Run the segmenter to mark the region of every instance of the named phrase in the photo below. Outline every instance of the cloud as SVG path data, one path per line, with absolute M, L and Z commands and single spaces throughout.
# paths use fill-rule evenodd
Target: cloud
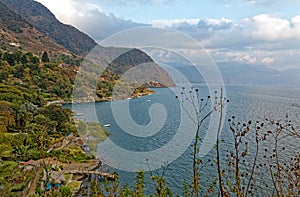
M 212 37 L 218 32 L 228 29 L 235 25 L 232 20 L 224 18 L 218 19 L 206 18 L 208 19 L 168 19 L 154 20 L 150 23 L 154 26 L 156 26 L 166 28 L 172 28 L 183 32 L 189 35 L 195 39 L 202 42 L 206 47 L 210 46 L 205 44 L 205 42 L 210 42 Z
M 236 42 L 240 43 L 240 48 L 245 48 L 249 47 L 248 44 L 254 46 L 266 46 L 269 50 L 271 45 L 280 47 L 284 46 L 278 44 L 291 41 L 300 41 L 300 15 L 289 19 L 285 19 L 278 16 L 272 16 L 265 14 L 257 15 L 250 18 L 245 18 L 239 21 L 234 21 L 226 18 L 216 19 L 209 18 L 205 19 L 176 19 L 158 20 L 152 21 L 152 25 L 162 27 L 174 28 L 182 31 L 190 35 L 194 35 L 201 42 L 207 47 L 220 47 L 228 44 L 229 48 L 238 46 Z M 202 37 L 196 35 L 208 35 Z M 297 46 L 291 45 L 289 46 L 293 48 Z
M 169 6 L 173 5 L 174 1 L 175 0 L 115 0 L 111 1 L 103 0 L 99 0 L 99 2 L 110 4 L 110 5 L 115 6 L 115 5 L 118 6 L 120 5 L 125 6 L 144 5 L 160 5 Z
M 254 64 L 258 63 L 257 60 L 258 59 L 254 56 L 249 55 L 251 54 L 247 54 L 245 55 L 239 55 L 235 58 L 235 62 L 245 63 L 250 64 Z
M 261 14 L 253 17 L 244 19 L 243 22 L 244 26 L 249 29 L 250 34 L 255 38 L 268 41 L 276 41 L 292 39 L 299 39 L 300 37 L 299 33 L 300 31 L 299 21 L 299 17 L 294 17 L 290 22 L 289 20 L 278 17 L 273 17 L 265 14 Z
M 92 0 L 50 0 L 52 1 L 46 0 L 36 0 L 36 1 L 41 3 L 51 10 L 59 20 L 65 23 L 69 23 L 73 22 L 72 16 L 73 17 L 75 16 L 73 15 L 83 16 L 81 17 L 91 15 L 95 12 L 100 12 L 102 11 L 101 7 Z
M 205 20 L 200 20 L 197 26 L 199 28 L 207 28 L 217 30 L 226 29 L 230 28 L 233 24 L 233 21 L 229 19 L 227 19 L 223 17 L 223 18 L 219 19 L 221 20 L 215 19 L 211 19 L 209 18 Z
M 274 4 L 272 5 L 279 3 L 277 2 L 281 2 L 278 0 L 243 0 L 247 3 L 245 4 L 260 5 L 267 5 Z
M 247 18 L 242 19 L 239 21 L 234 21 L 226 18 L 216 19 L 184 19 L 158 20 L 151 22 L 155 25 L 163 27 L 175 28 L 193 37 L 207 49 L 210 51 L 216 61 L 228 61 L 251 64 L 258 64 L 265 65 L 279 69 L 295 67 L 300 68 L 299 60 L 300 46 L 300 15 L 289 19 L 283 18 L 280 16 L 274 16 L 263 14 Z
M 235 5 L 250 5 L 259 7 L 272 8 L 276 7 L 280 7 L 285 6 L 283 7 L 291 6 L 299 2 L 296 0 L 260 0 L 215 0 L 218 1 L 224 4 L 224 6 Z
M 43 3 L 64 23 L 71 24 L 90 35 L 96 40 L 100 41 L 113 34 L 126 29 L 150 25 L 162 27 L 172 28 L 183 32 L 195 39 L 205 48 L 210 51 L 216 61 L 229 61 L 242 62 L 250 64 L 261 64 L 270 66 L 278 69 L 295 67 L 300 68 L 299 60 L 300 54 L 300 15 L 289 18 L 284 18 L 279 15 L 272 15 L 262 14 L 242 19 L 237 21 L 226 18 L 221 18 L 217 19 L 213 18 L 199 19 L 201 18 L 183 19 L 166 19 L 154 20 L 149 24 L 142 24 L 116 17 L 114 14 L 108 14 L 103 12 L 101 7 L 93 0 L 36 0 Z M 156 4 L 165 5 L 170 1 L 162 0 L 152 0 L 148 1 L 144 0 L 140 1 L 134 0 L 129 1 L 119 0 L 112 3 L 139 4 Z M 266 4 L 271 1 L 265 0 L 261 1 L 247 0 L 235 0 L 237 1 L 250 4 Z M 176 42 L 177 46 L 181 44 L 183 49 L 190 50 L 190 53 L 196 54 L 188 44 Z M 228 3 L 230 2 L 227 0 L 221 2 Z M 275 0 L 275 4 L 280 0 Z
M 118 18 L 112 14 L 107 14 L 100 12 L 95 12 L 93 15 L 85 17 L 74 17 L 75 21 L 73 23 L 74 25 L 83 30 L 95 39 L 95 40 L 100 41 L 114 34 L 127 29 L 139 27 L 143 26 L 147 26 L 146 24 L 136 23 L 130 20 L 126 20 L 119 18 Z
M 274 53 L 266 51 L 260 50 L 244 50 L 242 51 L 238 50 L 234 50 L 224 49 L 218 50 L 214 49 L 216 50 L 210 50 L 210 52 L 216 62 L 235 62 L 245 64 L 263 65 L 276 68 L 274 64 L 274 62 L 278 60 L 274 57 Z
M 270 64 L 274 63 L 275 58 L 267 57 L 266 57 L 262 59 L 262 63 L 265 64 Z
M 114 34 L 127 29 L 143 26 L 147 24 L 136 23 L 130 20 L 126 20 L 121 18 L 116 17 L 114 14 L 107 14 L 102 11 L 101 7 L 92 0 L 54 0 L 50 1 L 46 0 L 36 0 L 41 3 L 42 3 L 50 9 L 60 21 L 67 24 L 71 24 L 79 29 L 84 32 L 88 34 L 97 41 L 100 41 Z
M 190 27 L 198 24 L 199 20 L 200 19 L 160 19 L 158 20 L 154 20 L 150 23 L 154 26 L 159 27 L 169 27 L 167 28 L 175 27 L 179 28 L 181 26 L 185 26 Z
M 205 29 L 213 29 L 217 30 L 222 29 L 226 29 L 231 27 L 232 24 L 233 26 L 233 21 L 229 19 L 223 18 L 219 20 L 217 19 L 208 18 L 204 20 L 200 19 L 167 19 L 153 20 L 151 23 L 153 26 L 164 27 L 182 29 L 194 28 Z

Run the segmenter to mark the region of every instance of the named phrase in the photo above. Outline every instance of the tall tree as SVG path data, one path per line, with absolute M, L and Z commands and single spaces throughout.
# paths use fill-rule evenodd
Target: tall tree
M 50 60 L 46 51 L 42 54 L 42 59 L 41 59 L 43 63 L 49 62 Z

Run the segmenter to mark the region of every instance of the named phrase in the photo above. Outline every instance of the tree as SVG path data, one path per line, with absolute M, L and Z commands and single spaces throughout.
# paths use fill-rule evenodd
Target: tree
M 2 61 L 0 61 L 0 81 L 4 81 L 8 79 L 9 75 L 13 69 L 12 68 L 6 60 Z
M 70 117 L 72 116 L 72 111 L 68 109 L 65 109 L 59 106 L 52 105 L 44 107 L 44 108 L 41 112 L 44 116 L 49 118 L 52 122 L 53 121 L 57 122 L 57 127 L 56 127 L 58 131 L 63 132 L 70 131 L 67 129 L 70 129 L 72 131 L 76 130 L 76 128 L 67 123 L 70 123 L 71 121 Z
M 11 126 L 15 125 L 15 121 L 12 111 L 13 113 L 12 106 L 13 108 L 13 104 L 5 101 L 0 101 L 0 133 L 3 132 L 7 132 L 7 128 Z
M 219 96 L 219 101 L 218 98 L 218 93 L 216 90 L 215 93 L 214 99 L 213 101 L 209 95 L 206 99 L 200 99 L 199 90 L 192 87 L 188 92 L 183 86 L 181 96 L 176 96 L 176 98 L 182 106 L 184 110 L 191 119 L 195 124 L 195 136 L 193 144 L 193 173 L 192 182 L 191 186 L 192 190 L 191 192 L 192 196 L 198 197 L 201 189 L 200 184 L 200 171 L 203 167 L 203 161 L 199 158 L 197 156 L 199 152 L 199 143 L 201 142 L 200 133 L 201 127 L 204 121 L 208 118 L 214 113 L 219 113 L 220 115 L 218 127 L 217 141 L 216 142 L 217 156 L 216 160 L 218 168 L 218 178 L 220 191 L 220 195 L 223 197 L 224 193 L 222 183 L 222 179 L 220 167 L 220 158 L 219 147 L 221 127 L 221 122 L 223 115 L 222 110 L 226 104 L 226 103 L 230 101 L 223 97 L 223 92 L 222 87 Z M 188 105 L 192 105 L 193 111 L 188 111 L 186 107 Z M 212 104 L 212 108 L 208 110 L 210 101 Z M 192 113 L 196 115 L 193 119 Z
M 42 54 L 42 59 L 41 59 L 43 63 L 49 62 L 50 60 L 46 51 Z
M 62 196 L 67 197 L 72 196 L 72 192 L 70 188 L 66 186 L 64 186 L 60 188 L 59 191 Z

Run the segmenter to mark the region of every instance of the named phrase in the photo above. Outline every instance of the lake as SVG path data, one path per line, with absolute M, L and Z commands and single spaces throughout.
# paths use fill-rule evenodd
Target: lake
M 182 188 L 184 179 L 191 180 L 192 174 L 192 147 L 185 144 L 193 142 L 184 138 L 190 138 L 195 133 L 195 125 L 188 121 L 188 117 L 181 114 L 186 114 L 175 96 L 180 96 L 181 87 L 177 87 L 176 90 L 167 88 L 155 89 L 156 94 L 151 95 L 129 100 L 122 101 L 102 102 L 81 104 L 69 105 L 65 106 L 71 108 L 75 111 L 83 114 L 83 118 L 88 121 L 98 121 L 103 125 L 110 124 L 110 127 L 104 127 L 110 134 L 107 145 L 103 142 L 104 146 L 99 145 L 99 158 L 104 162 L 104 166 L 100 170 L 112 172 L 117 171 L 119 175 L 121 184 L 128 183 L 133 185 L 136 175 L 134 169 L 140 167 L 147 172 L 146 176 L 147 190 L 154 187 L 149 180 L 150 175 L 161 175 L 163 170 L 157 168 L 157 166 L 165 165 L 166 169 L 164 176 L 166 178 L 168 186 L 173 189 L 175 194 L 182 195 Z M 228 128 L 227 120 L 234 115 L 239 122 L 246 123 L 250 120 L 255 121 L 263 121 L 265 117 L 275 119 L 284 119 L 287 113 L 297 129 L 300 125 L 300 89 L 295 87 L 251 86 L 226 86 L 226 96 L 230 101 L 227 106 L 225 120 L 221 135 L 221 139 L 225 141 L 221 143 L 222 165 L 226 170 L 226 152 L 232 150 L 232 135 Z M 217 176 L 214 162 L 208 162 L 208 165 L 201 172 L 201 185 L 204 191 L 206 190 Z M 299 139 L 292 138 L 281 141 L 285 148 L 285 159 L 291 157 L 300 150 Z M 264 175 L 264 169 L 257 169 L 258 175 L 255 183 L 257 187 L 255 192 L 273 192 L 264 186 L 271 184 L 268 176 Z M 205 162 L 210 160 L 215 161 L 215 148 L 211 145 L 206 145 L 200 148 L 207 149 L 207 153 L 201 159 Z M 194 84 L 194 88 L 199 88 L 199 97 L 206 99 L 209 93 L 206 87 L 199 84 Z M 200 130 L 200 135 L 203 140 L 207 134 L 210 121 L 215 121 L 211 119 L 206 120 Z M 249 134 L 247 138 L 251 144 L 253 141 L 253 134 Z M 250 160 L 253 153 L 253 147 L 249 146 L 249 150 Z M 261 154 L 259 158 L 259 163 L 265 164 Z M 272 145 L 263 144 L 261 149 Z M 187 112 L 193 115 L 192 111 L 189 107 Z M 183 122 L 186 122 L 187 126 L 182 126 Z M 156 154 L 156 151 L 162 149 L 162 151 Z M 243 169 L 246 170 L 247 161 Z M 180 134 L 180 129 L 184 131 Z M 151 122 L 151 113 L 153 121 Z

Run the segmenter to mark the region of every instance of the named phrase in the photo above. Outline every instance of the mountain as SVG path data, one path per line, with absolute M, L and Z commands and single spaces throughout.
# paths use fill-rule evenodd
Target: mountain
M 256 85 L 277 85 L 281 83 L 286 83 L 284 79 L 281 76 L 281 75 L 280 71 L 261 65 L 252 65 L 240 63 L 232 62 L 218 62 L 217 64 L 221 72 L 224 82 L 224 83 L 229 84 L 235 84 Z
M 256 65 L 233 62 L 216 62 L 217 65 L 221 73 L 223 80 L 224 84 L 239 85 L 277 85 L 296 86 L 300 86 L 300 69 L 293 69 L 281 71 L 261 65 Z M 201 83 L 205 83 L 203 77 L 199 73 L 194 66 L 189 65 L 190 64 L 180 63 L 171 63 L 170 65 L 174 66 L 178 70 L 192 82 Z
M 1 27 L 3 27 L 3 36 L 6 37 L 6 46 L 15 46 L 14 50 L 10 50 L 7 47 L 6 51 L 16 51 L 16 48 L 31 52 L 40 52 L 47 51 L 53 54 L 64 52 L 65 53 L 69 52 L 81 57 L 85 56 L 89 59 L 90 54 L 95 54 L 97 61 L 92 68 L 88 68 L 96 73 L 97 65 L 110 65 L 109 68 L 114 70 L 113 75 L 121 76 L 126 72 L 134 67 L 136 74 L 132 79 L 137 76 L 142 79 L 147 79 L 147 82 L 158 82 L 163 86 L 174 86 L 174 84 L 168 73 L 159 67 L 147 54 L 142 51 L 137 49 L 110 47 L 104 47 L 96 44 L 93 39 L 70 25 L 66 25 L 58 21 L 52 13 L 45 7 L 41 4 L 33 0 L 0 0 L 1 5 L 0 10 L 0 17 Z M 29 44 L 32 47 L 22 47 Z M 19 42 L 18 38 L 22 38 L 22 42 Z M 10 40 L 8 35 L 13 35 Z
M 270 85 L 293 86 L 300 86 L 300 69 L 291 69 L 282 71 L 271 68 L 264 65 L 252 64 L 241 63 L 235 62 L 215 62 L 222 76 L 223 80 L 225 84 L 240 85 Z M 157 53 L 153 52 L 156 61 L 167 65 L 171 66 L 181 73 L 189 82 L 196 83 L 206 83 L 203 77 L 196 67 L 192 63 L 176 54 L 168 53 Z M 179 77 L 173 81 L 180 83 L 184 81 Z
M 300 76 L 300 69 L 293 69 L 281 71 L 261 65 L 255 65 L 245 64 L 233 62 L 219 62 L 217 64 L 220 70 L 223 77 L 224 83 L 229 84 L 235 84 L 258 85 L 279 85 L 296 86 L 300 85 L 299 75 Z
M 292 81 L 290 82 L 298 86 L 300 85 L 300 69 L 289 69 L 287 70 L 281 71 L 281 76 L 286 79 L 289 79 L 289 81 Z
M 40 32 L 46 36 L 50 38 L 58 44 L 64 47 L 73 53 L 80 56 L 85 55 L 93 48 L 96 46 L 96 42 L 91 38 L 87 35 L 70 25 L 66 25 L 60 22 L 46 7 L 39 3 L 33 0 L 0 0 L 0 2 L 4 3 L 8 8 L 20 15 L 27 23 L 32 25 L 32 27 L 36 29 Z
M 171 87 L 175 86 L 175 85 L 170 77 L 167 72 L 156 64 L 149 55 L 138 49 L 132 49 L 122 54 L 112 61 L 106 69 L 111 71 L 116 74 L 123 77 L 124 79 L 127 78 L 127 81 L 136 81 L 141 83 L 150 82 L 157 82 L 157 87 Z M 128 76 L 124 76 L 124 74 L 127 75 Z M 152 86 L 154 85 L 149 85 Z
M 34 52 L 38 52 L 42 49 L 46 51 L 49 50 L 58 52 L 63 53 L 69 52 L 63 47 L 59 45 L 49 38 L 41 33 L 25 20 L 19 15 L 10 10 L 6 5 L 0 2 L 0 46 L 2 50 L 14 51 L 15 50 L 22 50 Z

